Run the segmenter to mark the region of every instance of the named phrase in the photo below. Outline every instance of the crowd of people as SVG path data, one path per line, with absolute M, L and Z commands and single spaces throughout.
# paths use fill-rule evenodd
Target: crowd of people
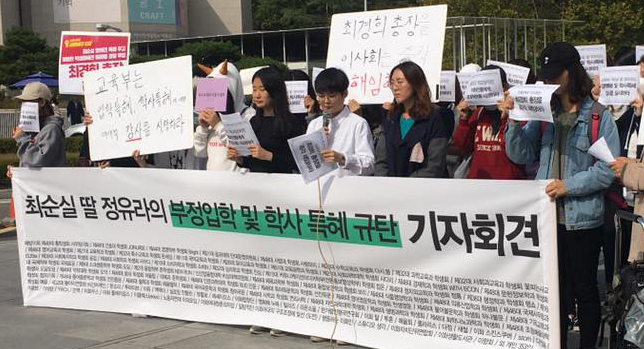
M 275 173 L 297 173 L 297 167 L 287 141 L 297 136 L 322 130 L 328 139 L 328 148 L 320 152 L 324 161 L 337 165 L 336 176 L 369 176 L 529 180 L 549 180 L 545 192 L 556 204 L 557 214 L 562 348 L 566 348 L 566 335 L 571 319 L 578 319 L 582 348 L 594 348 L 600 325 L 600 299 L 597 282 L 599 254 L 603 251 L 608 283 L 614 260 L 615 228 L 613 217 L 617 208 L 643 213 L 644 166 L 641 162 L 642 146 L 637 144 L 642 108 L 642 94 L 628 106 L 605 106 L 597 102 L 601 86 L 588 75 L 574 46 L 567 43 L 552 43 L 541 52 L 539 81 L 559 85 L 552 98 L 554 124 L 538 121 L 519 122 L 508 118 L 514 104 L 505 73 L 499 66 L 487 65 L 483 70 L 499 70 L 505 94 L 496 105 L 469 105 L 456 82 L 456 103 L 432 103 L 432 93 L 422 68 L 409 60 L 391 68 L 389 84 L 394 98 L 381 106 L 361 105 L 354 100 L 345 105 L 350 80 L 342 70 L 330 67 L 321 72 L 313 83 L 303 71 L 283 72 L 274 67 L 261 68 L 252 77 L 252 103 L 247 103 L 239 73 L 234 64 L 226 61 L 208 69 L 209 75 L 228 78 L 227 113 L 237 112 L 250 123 L 259 143 L 247 147 L 251 155 L 243 156 L 230 144 L 218 112 L 202 111 L 195 116 L 194 148 L 145 156 L 136 150 L 132 156 L 93 164 L 90 160 L 88 131 L 84 135 L 78 166 L 146 167 Z M 51 93 L 45 85 L 31 82 L 17 99 L 39 103 L 41 132 L 30 135 L 17 128 L 14 133 L 21 166 L 32 167 L 66 166 L 62 122 L 51 106 Z M 638 226 L 631 232 L 631 222 L 623 222 L 622 261 L 642 259 L 644 232 Z M 305 97 L 306 114 L 292 114 L 289 109 L 285 80 L 309 80 L 309 95 Z M 611 61 L 615 65 L 639 65 L 644 80 L 644 57 L 635 57 L 635 48 L 622 48 Z M 608 164 L 591 156 L 587 150 L 598 137 L 604 138 L 616 161 Z M 470 64 L 462 69 L 470 71 L 482 70 L 478 65 Z M 532 68 L 527 84 L 535 83 L 537 79 Z M 85 111 L 84 123 L 92 124 L 91 114 Z M 523 59 L 508 62 L 529 67 Z M 268 330 L 253 326 L 251 332 L 260 333 Z M 273 330 L 272 335 L 280 335 L 281 331 Z M 75 103 L 72 112 L 79 113 Z

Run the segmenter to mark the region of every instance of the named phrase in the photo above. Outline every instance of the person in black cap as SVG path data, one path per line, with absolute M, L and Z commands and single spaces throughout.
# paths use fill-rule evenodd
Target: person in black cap
M 580 349 L 595 348 L 600 322 L 600 303 L 597 285 L 597 271 L 605 204 L 603 192 L 611 185 L 615 177 L 606 163 L 596 159 L 588 153 L 591 141 L 591 125 L 598 125 L 598 139 L 604 138 L 613 156 L 619 156 L 619 138 L 616 126 L 609 111 L 591 98 L 592 81 L 580 61 L 580 56 L 575 47 L 567 43 L 552 43 L 544 49 L 540 56 L 541 76 L 546 83 L 559 85 L 552 98 L 554 124 L 531 120 L 523 128 L 519 122 L 511 120 L 506 131 L 506 149 L 508 157 L 515 163 L 523 164 L 533 161 L 540 161 L 536 179 L 551 180 L 544 191 L 556 203 L 557 216 L 561 328 L 561 348 L 566 348 L 568 314 L 574 314 L 574 299 L 577 303 L 580 332 Z M 507 94 L 501 108 L 506 112 L 513 107 L 513 99 Z

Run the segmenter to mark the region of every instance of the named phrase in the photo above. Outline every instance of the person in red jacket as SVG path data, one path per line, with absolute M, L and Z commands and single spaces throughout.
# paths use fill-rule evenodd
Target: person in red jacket
M 453 136 L 453 146 L 457 148 L 463 157 L 471 156 L 470 165 L 466 177 L 470 179 L 526 179 L 526 173 L 525 166 L 513 163 L 507 156 L 505 150 L 505 139 L 504 132 L 508 118 L 503 116 L 496 106 L 469 106 L 466 101 L 462 100 L 457 107 L 459 114 L 459 121 Z M 509 88 L 505 72 L 499 66 L 489 65 L 482 70 L 499 69 L 504 90 Z

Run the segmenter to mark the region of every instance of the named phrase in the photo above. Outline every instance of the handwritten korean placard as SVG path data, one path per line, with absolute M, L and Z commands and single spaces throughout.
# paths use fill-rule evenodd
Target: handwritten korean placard
M 436 99 L 441 72 L 447 10 L 447 5 L 437 5 L 435 6 L 413 7 L 388 10 L 335 14 L 332 19 L 327 59 L 327 67 L 335 67 L 343 70 L 349 76 L 349 99 L 353 98 L 363 104 L 379 104 L 387 101 L 391 101 L 393 97 L 389 87 L 389 75 L 392 68 L 402 61 L 410 60 L 422 67 L 430 86 L 432 98 Z
M 141 155 L 189 148 L 193 146 L 193 112 L 192 67 L 190 56 L 179 57 L 106 70 L 91 71 L 85 74 L 84 81 L 87 108 L 93 117 L 93 123 L 89 128 L 90 152 L 92 161 L 131 156 L 134 150 L 141 150 Z

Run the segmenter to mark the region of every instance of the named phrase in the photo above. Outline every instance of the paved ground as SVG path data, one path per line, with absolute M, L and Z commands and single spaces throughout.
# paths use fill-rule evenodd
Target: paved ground
M 293 335 L 273 339 L 269 334 L 249 335 L 247 327 L 207 324 L 156 318 L 135 318 L 128 314 L 121 314 L 48 308 L 22 307 L 17 241 L 14 233 L 0 235 L 0 349 L 53 349 L 76 348 L 131 349 L 170 349 L 283 348 L 330 348 L 330 343 L 313 344 L 306 337 Z M 577 333 L 571 333 L 569 337 L 569 348 L 577 348 Z M 341 348 L 357 348 L 353 346 L 345 346 Z

